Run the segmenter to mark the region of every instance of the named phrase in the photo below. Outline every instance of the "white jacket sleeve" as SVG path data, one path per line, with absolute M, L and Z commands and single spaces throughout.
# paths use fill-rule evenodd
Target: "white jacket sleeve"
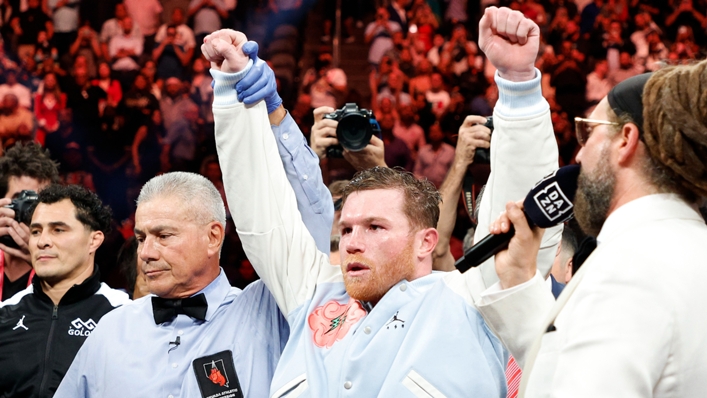
M 317 282 L 341 277 L 339 268 L 330 266 L 326 255 L 317 250 L 314 240 L 303 223 L 297 206 L 294 192 L 287 179 L 263 101 L 249 107 L 235 100 L 235 83 L 222 76 L 215 76 L 215 98 L 213 108 L 217 149 L 224 176 L 224 184 L 231 213 L 245 251 L 254 268 L 272 293 L 285 316 L 312 296 Z
M 494 130 L 491 141 L 491 172 L 480 203 L 477 228 L 474 237 L 476 243 L 489 234 L 489 225 L 498 218 L 508 201 L 522 200 L 536 183 L 559 167 L 558 162 L 559 155 L 550 115 L 549 105 L 542 95 L 540 82 L 541 74 L 536 69 L 536 79 L 525 82 L 510 82 L 495 75 L 500 97 L 494 109 Z M 552 265 L 562 232 L 562 225 L 545 230 L 537 263 L 538 269 L 543 277 L 547 275 Z M 479 267 L 487 288 L 498 281 L 493 256 Z

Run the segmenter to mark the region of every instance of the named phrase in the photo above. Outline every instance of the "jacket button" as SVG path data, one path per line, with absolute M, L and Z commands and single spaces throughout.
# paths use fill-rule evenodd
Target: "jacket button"
M 401 286 L 400 284 L 400 290 L 404 292 L 407 290 L 407 286 L 406 284 L 402 284 Z
M 364 333 L 366 334 L 370 334 L 371 332 L 371 328 L 368 326 L 367 325 L 364 329 Z
M 284 133 L 283 135 L 282 133 L 282 137 L 285 141 L 286 140 L 289 138 L 289 134 L 288 133 Z
M 347 389 L 347 390 L 352 388 L 352 382 L 350 381 L 346 381 L 344 384 L 344 388 Z

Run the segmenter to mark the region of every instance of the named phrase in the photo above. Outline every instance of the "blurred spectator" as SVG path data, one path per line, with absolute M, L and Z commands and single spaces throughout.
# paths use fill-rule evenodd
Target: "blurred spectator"
M 123 35 L 123 29 L 121 25 L 121 21 L 128 16 L 127 10 L 125 5 L 123 2 L 116 4 L 115 9 L 114 17 L 104 22 L 101 29 L 100 38 L 102 53 L 105 59 L 110 59 L 108 47 L 109 42 L 113 37 Z M 133 23 L 131 33 L 132 36 L 140 40 L 145 40 L 138 24 Z
M 193 29 L 195 37 L 197 43 L 203 43 L 203 38 L 210 33 L 221 28 L 221 19 L 228 18 L 228 12 L 225 3 L 221 0 L 191 0 L 188 9 L 187 14 L 189 18 L 193 18 Z
M 392 0 L 388 6 L 387 9 L 389 16 L 389 20 L 396 23 L 400 26 L 402 32 L 408 33 L 408 23 L 407 8 L 410 3 L 410 0 Z
M 139 65 L 137 61 L 143 51 L 143 42 L 131 35 L 133 21 L 131 17 L 125 17 L 120 23 L 123 30 L 123 35 L 114 36 L 109 43 L 109 54 L 111 62 L 111 69 L 115 72 L 123 87 L 129 87 L 134 78 L 139 70 Z
M 175 122 L 182 118 L 184 114 L 184 111 L 188 106 L 195 105 L 192 100 L 187 97 L 184 92 L 184 85 L 182 81 L 174 76 L 170 78 L 166 79 L 164 92 L 160 101 L 160 107 L 162 114 L 165 129 L 169 130 Z
M 161 99 L 161 93 L 164 82 L 162 81 L 157 82 L 156 77 L 157 67 L 155 62 L 151 59 L 147 59 L 144 64 L 140 72 L 146 79 L 147 83 L 146 87 L 149 87 L 149 92 L 153 94 L 157 100 Z
M 606 57 L 609 58 L 613 57 L 612 52 L 618 53 L 627 52 L 632 54 L 635 53 L 635 47 L 632 42 L 628 39 L 624 33 L 622 25 L 618 20 L 609 22 L 607 31 L 602 35 L 602 46 L 606 52 Z
M 438 65 L 439 69 L 458 76 L 469 70 L 470 65 L 476 65 L 475 57 L 478 51 L 477 44 L 467 39 L 467 32 L 465 26 L 458 24 L 453 28 L 451 39 L 442 48 L 442 52 L 440 55 L 440 61 Z
M 665 18 L 665 25 L 667 29 L 667 33 L 668 39 L 677 41 L 680 34 L 679 28 L 683 26 L 689 27 L 695 35 L 694 39 L 698 42 L 703 43 L 705 39 L 705 28 L 707 25 L 707 18 L 705 14 L 704 4 L 700 4 L 697 10 L 692 0 L 671 0 L 670 3 L 673 12 Z
M 81 0 L 47 0 L 47 5 L 53 20 L 54 30 L 53 38 L 54 44 L 61 54 L 66 53 L 69 47 L 75 40 L 79 26 L 79 8 Z
M 42 91 L 35 94 L 34 105 L 34 112 L 37 122 L 38 127 L 36 137 L 36 141 L 44 146 L 46 134 L 51 134 L 59 129 L 59 113 L 66 108 L 67 99 L 66 95 L 60 89 L 56 77 L 52 72 L 44 76 Z
M 392 113 L 385 113 L 378 120 L 380 127 L 385 150 L 384 155 L 385 163 L 390 167 L 401 167 L 409 171 L 413 171 L 414 163 L 409 149 L 405 142 L 395 136 L 392 131 L 395 125 L 395 119 Z
M 160 25 L 160 19 L 163 8 L 158 0 L 123 0 L 129 16 L 131 16 L 139 27 L 144 39 L 143 48 L 153 49 L 156 31 Z
M 444 18 L 446 22 L 452 25 L 459 23 L 466 23 L 468 18 L 467 7 L 467 0 L 447 0 L 448 4 L 445 13 Z
M 305 90 L 309 87 L 308 91 L 311 97 L 311 107 L 316 108 L 323 106 L 328 106 L 334 108 L 338 108 L 342 106 L 346 95 L 348 91 L 347 77 L 343 69 L 332 67 L 332 53 L 328 50 L 321 50 L 315 62 L 314 68 L 307 71 L 304 79 L 303 84 Z
M 553 127 L 559 150 L 560 164 L 561 166 L 573 163 L 577 150 L 577 144 L 570 120 L 567 113 L 554 111 L 551 116 Z
M 226 199 L 225 189 L 223 183 L 222 174 L 217 155 L 213 154 L 206 157 L 202 160 L 199 170 L 199 173 L 208 179 L 218 191 L 224 201 L 226 209 L 227 219 L 230 215 Z
M 3 149 L 7 148 L 20 141 L 31 141 L 34 124 L 33 114 L 27 109 L 19 105 L 17 96 L 9 92 L 2 97 L 2 114 L 0 114 L 0 139 Z
M 190 60 L 193 56 L 196 43 L 194 33 L 190 27 L 186 23 L 184 11 L 182 8 L 176 8 L 172 11 L 170 24 L 162 24 L 158 30 L 155 37 L 155 43 L 161 43 L 167 36 L 167 30 L 169 25 L 175 26 L 176 30 L 176 34 L 174 38 L 174 44 L 182 47 Z
M 18 17 L 12 20 L 12 26 L 14 33 L 17 37 L 17 55 L 20 60 L 30 57 L 34 54 L 35 47 L 39 32 L 43 30 L 49 32 L 53 32 L 53 25 L 50 18 L 42 9 L 39 0 L 28 0 L 28 6 L 26 10 L 19 13 Z
M 624 80 L 628 78 L 639 74 L 643 72 L 643 67 L 634 63 L 630 53 L 626 51 L 622 51 L 618 57 L 610 57 L 607 58 L 609 71 L 608 78 L 611 83 L 612 87 Z M 616 62 L 618 58 L 618 63 Z
M 403 91 L 404 81 L 404 74 L 399 70 L 395 70 L 388 75 L 387 83 L 379 93 L 377 97 L 379 102 L 380 101 L 385 98 L 389 98 L 394 106 L 398 107 L 402 105 L 408 105 L 412 103 L 411 97 L 409 94 Z
M 586 84 L 586 97 L 587 105 L 592 106 L 597 104 L 602 98 L 606 96 L 611 89 L 613 87 L 608 78 L 608 62 L 604 59 L 597 59 L 595 63 L 593 71 L 587 75 Z
M 36 45 L 34 56 L 34 60 L 38 63 L 43 62 L 45 58 L 49 57 L 56 61 L 58 60 L 59 54 L 58 50 L 50 40 L 46 31 L 43 30 L 39 32 Z
M 443 54 L 443 49 L 446 44 L 445 37 L 438 33 L 434 35 L 433 40 L 433 45 L 431 49 L 427 53 L 426 57 L 434 67 L 438 67 L 440 63 L 441 57 L 442 52 Z
M 429 127 L 436 121 L 436 115 L 432 111 L 432 104 L 427 102 L 425 93 L 419 92 L 413 95 L 413 104 L 417 112 L 417 123 L 424 131 L 428 131 Z
M 164 39 L 155 44 L 155 48 L 152 52 L 152 59 L 156 62 L 157 66 L 156 75 L 157 79 L 166 79 L 170 77 L 177 77 L 181 79 L 185 77 L 186 71 L 185 67 L 189 65 L 194 48 L 187 50 L 182 46 L 176 43 L 177 29 L 177 25 L 171 25 L 167 27 Z
M 439 26 L 439 22 L 432 11 L 429 5 L 423 0 L 416 0 L 415 4 L 421 3 L 415 9 L 409 30 L 414 40 L 421 40 L 424 44 L 424 51 L 425 53 L 431 49 L 433 44 L 432 41 L 434 35 Z
M 103 60 L 98 66 L 98 79 L 93 79 L 92 84 L 99 87 L 105 91 L 107 95 L 106 105 L 110 107 L 117 107 L 122 99 L 122 89 L 119 82 L 116 80 L 111 78 L 111 70 L 109 64 Z
M 91 85 L 87 70 L 84 66 L 74 70 L 74 79 L 71 85 L 65 90 L 67 95 L 67 106 L 73 110 L 75 132 L 78 136 L 79 143 L 84 145 L 84 140 L 88 135 L 97 132 L 102 109 L 99 105 L 107 96 L 104 90 L 99 87 Z
M 205 58 L 201 57 L 194 60 L 192 68 L 192 75 L 190 92 L 190 96 L 195 103 L 200 107 L 200 116 L 208 124 L 213 124 L 213 113 L 212 109 L 213 95 L 213 90 L 211 86 L 212 78 L 208 71 L 210 66 L 209 62 Z
M 194 163 L 196 147 L 197 129 L 197 121 L 199 117 L 199 109 L 193 102 L 189 101 L 187 105 L 183 106 L 181 116 L 168 127 L 166 129 L 166 135 L 163 141 L 164 142 L 161 158 L 163 168 L 172 171 L 194 171 Z
M 407 47 L 403 47 L 400 53 L 400 58 L 398 62 L 398 67 L 405 76 L 405 80 L 407 81 L 415 76 L 415 64 L 413 56 L 413 52 L 408 45 Z
M 78 35 L 74 35 L 75 39 L 69 49 L 69 56 L 74 59 L 80 56 L 84 57 L 86 59 L 88 71 L 90 76 L 96 76 L 97 72 L 97 65 L 103 54 L 100 45 L 97 33 L 86 23 L 79 31 Z M 65 65 L 71 62 L 63 62 Z
M 449 105 L 439 119 L 440 126 L 444 134 L 448 137 L 458 131 L 468 114 L 465 104 L 465 96 L 455 89 L 451 94 Z
M 419 177 L 425 177 L 439 189 L 448 171 L 454 160 L 455 154 L 455 148 L 444 142 L 444 135 L 439 123 L 435 123 L 430 128 L 429 136 L 430 142 L 420 149 L 414 168 L 414 174 Z
M 162 119 L 160 109 L 154 109 L 151 115 L 151 119 L 147 123 L 139 127 L 131 146 L 132 165 L 140 187 L 148 180 L 156 175 L 161 171 L 166 171 L 161 168 L 160 156 L 163 151 L 162 141 L 165 135 L 164 129 L 162 125 Z
M 475 96 L 470 103 L 468 110 L 468 114 L 477 115 L 489 116 L 493 114 L 493 109 L 498 99 L 498 89 L 496 85 L 492 84 L 487 87 L 484 94 Z
M 411 153 L 411 158 L 416 159 L 419 150 L 426 145 L 425 134 L 423 130 L 416 122 L 416 114 L 415 109 L 412 104 L 403 104 L 398 107 L 399 120 L 396 120 L 393 129 L 393 134 L 404 142 L 407 146 Z
M 693 60 L 702 58 L 699 47 L 696 43 L 694 34 L 692 28 L 688 26 L 680 26 L 675 41 L 671 47 L 670 51 L 676 53 L 681 60 Z
M 432 106 L 432 112 L 438 117 L 442 115 L 449 104 L 451 99 L 449 93 L 445 90 L 443 76 L 439 73 L 432 73 L 430 81 L 430 88 L 425 94 L 426 99 Z
M 343 25 L 344 43 L 351 43 L 355 42 L 354 27 L 354 17 L 357 16 L 360 24 L 362 24 L 359 17 L 363 1 L 358 0 L 341 1 L 341 18 Z M 332 1 L 325 1 L 324 12 L 323 34 L 321 38 L 321 41 L 326 43 L 331 41 L 332 35 L 332 29 L 336 15 L 336 2 Z M 295 0 L 294 3 L 301 5 L 301 1 Z M 271 5 L 275 3 L 271 0 L 269 0 Z
M 591 32 L 594 28 L 596 19 L 599 15 L 604 4 L 604 0 L 593 0 L 582 9 L 581 15 L 580 30 L 582 34 Z
M 655 30 L 651 30 L 646 37 L 648 48 L 648 54 L 645 60 L 645 68 L 649 71 L 653 71 L 658 70 L 661 66 L 662 62 L 667 60 L 669 52 L 667 48 L 661 39 L 660 31 Z
M 18 70 L 11 69 L 6 71 L 5 72 L 5 83 L 0 85 L 0 98 L 2 98 L 8 94 L 13 94 L 21 107 L 28 109 L 30 109 L 32 105 L 32 99 L 30 90 L 25 86 L 19 83 L 17 78 L 18 74 Z
M 126 128 L 125 117 L 116 112 L 116 108 L 106 108 L 105 113 L 101 116 L 99 129 L 88 136 L 87 155 L 96 192 L 113 210 L 114 219 L 122 220 L 128 217 L 130 213 L 126 194 L 128 190 L 128 179 L 126 173 L 126 168 L 130 159 L 130 146 L 132 139 Z
M 416 71 L 416 76 L 410 79 L 409 86 L 409 93 L 414 96 L 417 93 L 426 93 L 430 89 L 431 85 L 431 78 L 432 66 L 429 60 L 423 58 L 417 66 Z
M 83 151 L 78 143 L 72 141 L 66 143 L 63 151 L 61 151 L 61 158 L 60 162 L 61 166 L 60 174 L 60 178 L 63 184 L 70 185 L 79 185 L 91 191 L 95 192 L 95 187 L 92 174 L 85 170 L 88 168 L 84 161 Z
M 562 52 L 558 58 L 560 61 L 555 67 L 552 73 L 550 83 L 555 89 L 555 96 L 556 100 L 568 114 L 572 118 L 583 113 L 586 107 L 586 79 L 587 75 L 579 58 L 584 56 L 578 52 L 569 41 L 562 42 Z
M 152 117 L 154 111 L 160 109 L 160 104 L 157 99 L 150 91 L 147 78 L 142 74 L 138 74 L 135 79 L 131 88 L 127 91 L 123 97 L 123 103 L 122 108 L 126 117 L 129 131 L 136 131 L 141 126 L 148 124 Z
M 630 39 L 636 49 L 635 58 L 644 65 L 649 53 L 649 46 L 647 38 L 648 34 L 655 30 L 659 30 L 656 24 L 652 21 L 651 16 L 648 12 L 641 11 L 636 14 L 634 18 L 634 31 L 630 34 Z
M 394 44 L 392 39 L 394 32 L 400 32 L 401 28 L 399 24 L 389 20 L 389 14 L 386 8 L 381 7 L 376 10 L 376 18 L 374 22 L 369 23 L 365 30 L 364 37 L 364 41 L 370 45 L 368 59 L 371 64 L 377 68 L 384 54 L 389 50 L 393 48 Z

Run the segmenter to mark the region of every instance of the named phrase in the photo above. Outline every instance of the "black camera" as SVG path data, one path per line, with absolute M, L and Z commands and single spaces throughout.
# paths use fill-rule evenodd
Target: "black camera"
M 340 145 L 334 145 L 327 148 L 327 157 L 334 157 L 339 158 L 343 157 L 343 150 L 356 151 L 361 151 L 368 145 L 373 134 L 375 134 L 380 137 L 380 128 L 371 111 L 366 109 L 359 109 L 355 103 L 347 103 L 344 107 L 331 113 L 324 115 L 324 118 L 339 121 L 335 132 Z
M 474 163 L 479 164 L 490 164 L 490 148 L 477 148 L 475 152 Z M 483 125 L 491 130 L 491 135 L 494 129 L 493 120 L 492 116 L 488 116 L 486 121 Z
M 20 223 L 24 223 L 25 225 L 29 225 L 31 221 L 31 215 L 30 211 L 38 200 L 38 196 L 35 191 L 27 190 L 22 190 L 19 194 L 10 204 L 4 207 L 14 210 L 15 214 L 15 220 Z M 17 244 L 14 240 L 11 235 L 6 235 L 0 236 L 0 243 L 8 247 L 14 248 L 18 248 Z

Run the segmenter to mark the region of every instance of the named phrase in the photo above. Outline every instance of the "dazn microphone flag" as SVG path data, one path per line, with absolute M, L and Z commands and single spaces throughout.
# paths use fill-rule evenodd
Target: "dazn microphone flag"
M 530 226 L 537 226 L 541 228 L 546 228 L 554 226 L 569 220 L 573 215 L 573 202 L 577 187 L 577 182 L 580 170 L 580 165 L 571 165 L 560 168 L 544 178 L 531 189 L 523 202 L 524 212 Z M 464 254 L 455 264 L 456 268 L 462 272 L 481 264 L 489 258 L 505 248 L 515 233 L 512 224 L 508 232 L 495 235 L 489 235 L 467 250 Z

